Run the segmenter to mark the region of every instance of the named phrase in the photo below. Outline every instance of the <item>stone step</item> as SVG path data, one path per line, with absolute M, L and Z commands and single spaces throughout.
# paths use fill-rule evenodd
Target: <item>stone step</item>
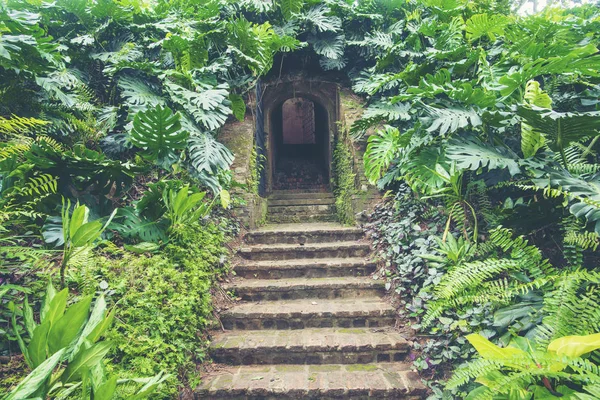
M 383 280 L 375 280 L 370 277 L 328 277 L 326 278 L 295 278 L 274 280 L 270 279 L 240 279 L 233 283 L 222 286 L 228 291 L 232 290 L 240 298 L 245 301 L 259 301 L 264 300 L 269 301 L 313 298 L 322 299 L 373 297 L 385 295 L 385 284 Z
M 325 197 L 323 198 L 302 198 L 280 199 L 268 199 L 268 207 L 281 206 L 297 206 L 304 205 L 308 206 L 315 205 L 331 205 L 335 204 L 335 197 Z
M 333 213 L 328 212 L 317 214 L 315 213 L 307 215 L 281 214 L 267 214 L 267 223 L 279 223 L 283 224 L 292 223 L 304 223 L 327 222 L 333 222 L 337 221 L 337 215 Z
M 396 312 L 390 303 L 380 298 L 360 298 L 358 299 L 310 299 L 252 302 L 242 302 L 221 314 L 221 320 L 225 329 L 255 330 L 266 329 L 293 329 L 337 327 L 345 328 L 356 327 L 382 327 L 394 325 L 396 316 Z
M 304 258 L 329 258 L 352 257 L 364 257 L 370 252 L 370 247 L 368 243 L 364 242 L 352 241 L 347 242 L 320 243 L 313 243 L 304 245 L 294 244 L 279 244 L 257 245 L 241 248 L 238 253 L 244 258 L 250 260 L 284 260 Z
M 314 190 L 312 191 L 307 189 L 305 190 L 276 190 L 272 192 L 269 196 L 269 200 L 275 200 L 298 199 L 317 199 L 334 198 L 333 192 L 328 191 Z
M 416 373 L 410 370 L 410 363 L 381 363 L 379 364 L 364 364 L 344 365 L 336 364 L 314 365 L 285 365 L 239 366 L 220 368 L 210 376 L 203 377 L 202 385 L 195 390 L 195 399 L 260 399 L 264 400 L 295 399 L 383 399 L 413 400 L 424 399 L 427 391 Z
M 249 279 L 263 279 L 306 278 L 341 277 L 348 276 L 366 276 L 372 274 L 376 269 L 376 263 L 367 260 L 363 258 L 332 258 L 315 260 L 307 259 L 296 259 L 276 261 L 248 261 L 243 264 L 238 265 L 233 269 L 238 276 Z
M 335 205 L 306 205 L 284 206 L 273 206 L 269 204 L 267 208 L 267 213 L 272 215 L 281 214 L 289 215 L 289 214 L 301 216 L 309 216 L 315 214 L 335 213 Z
M 346 227 L 340 224 L 330 223 L 310 223 L 302 224 L 285 224 L 273 225 L 264 227 L 257 231 L 248 232 L 244 237 L 245 242 L 249 244 L 297 244 L 301 238 L 306 244 L 319 243 L 338 241 L 353 241 L 361 239 L 363 235 L 362 229 L 355 227 Z
M 212 342 L 210 348 L 210 353 L 214 362 L 236 365 L 265 364 L 364 364 L 378 362 L 404 361 L 411 347 L 408 341 L 391 328 L 352 328 L 348 329 L 334 328 L 312 328 L 300 330 L 286 330 L 232 331 L 219 334 Z

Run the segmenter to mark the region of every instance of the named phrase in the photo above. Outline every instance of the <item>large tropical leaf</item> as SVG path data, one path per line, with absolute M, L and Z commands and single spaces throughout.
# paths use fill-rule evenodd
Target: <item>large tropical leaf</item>
M 371 104 L 365 111 L 362 117 L 364 119 L 369 119 L 373 118 L 384 119 L 388 121 L 405 120 L 410 120 L 411 116 L 410 111 L 412 106 L 408 103 L 401 103 L 399 102 L 394 104 L 387 102 L 376 102 L 378 103 Z
M 476 171 L 481 168 L 496 169 L 507 169 L 509 173 L 513 176 L 521 172 L 517 158 L 509 149 L 502 147 L 496 147 L 482 143 L 481 141 L 475 138 L 467 139 L 455 139 L 451 140 L 446 150 L 446 156 L 452 161 L 456 162 L 459 168 Z
M 167 166 L 173 163 L 177 159 L 176 150 L 185 149 L 189 133 L 181 129 L 181 125 L 179 121 L 179 114 L 175 113 L 168 107 L 163 108 L 160 104 L 155 107 L 144 112 L 136 113 L 130 138 L 131 142 L 136 146 L 144 149 L 149 158 L 157 161 L 160 166 Z
M 439 130 L 439 134 L 443 136 L 449 133 L 454 133 L 460 128 L 464 128 L 470 125 L 474 127 L 481 125 L 482 121 L 477 112 L 472 108 L 468 109 L 450 108 L 435 108 L 430 106 L 426 106 L 426 110 L 431 117 L 432 123 L 426 130 L 430 132 L 434 132 Z
M 535 106 L 520 106 L 517 112 L 524 122 L 531 126 L 532 129 L 543 134 L 547 141 L 548 147 L 553 150 L 562 152 L 573 142 L 581 140 L 585 138 L 600 135 L 600 112 L 589 112 L 585 113 L 569 112 L 562 113 Z
M 195 170 L 199 172 L 205 171 L 211 173 L 215 173 L 220 169 L 228 170 L 235 157 L 229 149 L 208 134 L 202 134 L 200 135 L 192 136 L 189 141 L 189 145 L 188 152 L 191 163 Z
M 209 130 L 214 130 L 222 126 L 231 112 L 228 88 L 228 84 L 221 84 L 205 89 L 201 89 L 197 92 L 189 90 L 181 86 L 171 83 L 167 83 L 166 88 L 170 93 L 173 101 L 181 105 L 194 119 L 199 124 Z
M 406 145 L 406 141 L 397 128 L 388 127 L 384 130 L 381 130 L 369 137 L 367 146 L 364 157 L 365 174 L 371 183 L 376 183 L 386 170 L 397 155 L 400 148 Z
M 521 149 L 525 158 L 527 158 L 535 155 L 540 148 L 544 145 L 544 137 L 539 130 L 534 130 L 531 126 L 526 123 L 521 123 Z M 546 109 L 551 109 L 552 101 L 549 95 L 541 89 L 539 83 L 536 81 L 532 80 L 527 83 L 524 98 L 527 104 Z
M 491 41 L 495 41 L 497 35 L 501 37 L 504 33 L 504 28 L 508 22 L 508 18 L 502 15 L 492 15 L 483 13 L 485 14 L 478 14 L 474 15 L 466 21 L 466 26 L 467 38 L 472 41 L 480 38 L 483 36 L 487 36 Z
M 140 79 L 128 76 L 124 76 L 119 79 L 118 84 L 126 103 L 129 107 L 133 114 L 158 105 L 165 106 L 166 103 L 164 99 L 156 89 Z

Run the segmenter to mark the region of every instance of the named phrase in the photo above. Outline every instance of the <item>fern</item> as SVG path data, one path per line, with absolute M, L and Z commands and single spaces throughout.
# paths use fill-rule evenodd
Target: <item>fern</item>
M 0 134 L 5 135 L 12 135 L 19 134 L 23 135 L 28 133 L 35 129 L 43 129 L 43 127 L 49 124 L 47 121 L 39 120 L 41 119 L 20 117 L 14 115 L 8 119 L 0 116 Z

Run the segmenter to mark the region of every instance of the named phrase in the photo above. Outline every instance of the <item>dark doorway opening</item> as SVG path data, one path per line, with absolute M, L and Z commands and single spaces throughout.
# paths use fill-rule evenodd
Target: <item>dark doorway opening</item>
M 302 97 L 295 97 L 285 101 L 273 109 L 272 118 L 271 116 L 274 138 L 273 156 L 275 161 L 273 177 L 273 189 L 279 190 L 294 189 L 325 189 L 329 183 L 328 170 L 328 161 L 329 127 L 327 111 L 318 103 Z

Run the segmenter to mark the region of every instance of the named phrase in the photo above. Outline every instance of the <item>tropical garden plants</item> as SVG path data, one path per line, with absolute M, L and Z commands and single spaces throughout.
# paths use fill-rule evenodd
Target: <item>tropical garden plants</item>
M 211 286 L 228 269 L 226 238 L 238 230 L 225 210 L 232 204 L 230 188 L 244 186 L 232 181 L 231 167 L 235 155 L 218 140 L 220 128 L 228 121 L 249 119 L 257 82 L 299 69 L 342 83 L 366 100 L 364 113 L 337 144 L 337 159 L 348 163 L 351 141 L 365 141 L 365 176 L 387 194 L 368 227 L 384 261 L 380 273 L 399 297 L 399 309 L 426 340 L 416 342 L 415 365 L 430 382 L 433 398 L 536 398 L 597 396 L 597 347 L 587 346 L 581 354 L 555 352 L 556 343 L 592 342 L 600 329 L 597 252 L 600 241 L 600 52 L 600 5 L 596 2 L 551 4 L 528 15 L 523 1 L 360 0 L 128 1 L 103 0 L 49 1 L 9 1 L 0 2 L 0 263 L 2 273 L 0 351 L 18 361 L 5 384 L 24 397 L 66 391 L 89 394 L 113 387 L 116 375 L 122 380 L 145 378 L 157 397 L 168 398 L 197 383 L 196 365 L 206 359 L 203 332 L 212 323 Z M 348 223 L 353 217 L 345 209 L 352 193 L 353 175 L 340 161 L 338 211 Z M 106 306 L 119 316 L 105 333 L 111 344 L 85 330 L 106 316 Z M 82 365 L 74 376 L 75 346 L 78 352 L 99 349 L 94 363 Z M 143 387 L 116 385 L 115 396 L 145 396 Z M 83 328 L 57 344 L 54 330 L 71 324 Z M 56 319 L 40 303 L 57 305 Z M 50 279 L 63 291 L 43 290 Z M 257 171 L 264 160 L 251 160 Z

